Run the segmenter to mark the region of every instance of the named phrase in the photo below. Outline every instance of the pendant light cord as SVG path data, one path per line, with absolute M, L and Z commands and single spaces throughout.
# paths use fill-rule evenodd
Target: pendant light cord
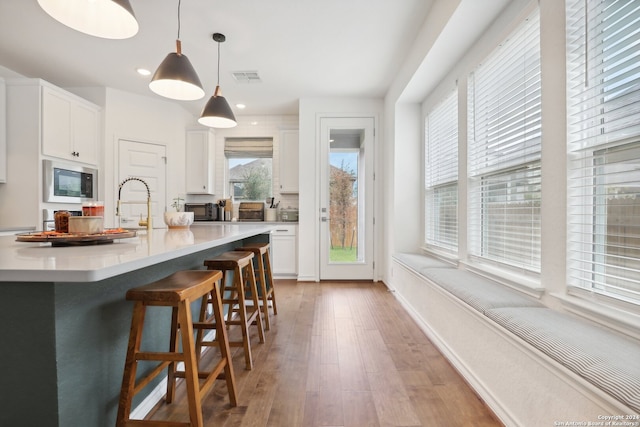
M 178 41 L 180 39 L 181 21 L 180 15 L 181 5 L 181 0 L 178 0 L 178 9 L 177 13 L 178 21 L 178 26 L 177 37 Z
M 217 67 L 217 86 L 219 86 L 220 68 L 220 42 L 217 42 L 218 46 L 218 50 Z

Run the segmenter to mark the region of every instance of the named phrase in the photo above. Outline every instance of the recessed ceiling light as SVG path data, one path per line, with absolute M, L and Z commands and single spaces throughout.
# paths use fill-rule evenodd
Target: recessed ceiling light
M 256 125 L 259 123 L 257 121 L 253 121 L 252 120 L 251 125 Z
M 237 105 L 236 103 L 236 107 L 239 109 L 243 109 L 246 108 L 246 105 L 244 104 L 238 103 Z
M 137 68 L 136 70 L 140 75 L 145 76 L 149 76 L 151 73 L 151 71 L 147 69 L 143 68 Z

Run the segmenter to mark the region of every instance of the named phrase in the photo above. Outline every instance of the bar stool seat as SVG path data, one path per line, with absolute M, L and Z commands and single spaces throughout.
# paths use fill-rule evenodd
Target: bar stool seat
M 261 300 L 265 327 L 266 330 L 270 330 L 269 302 L 271 302 L 273 314 L 277 316 L 277 309 L 274 282 L 273 280 L 269 248 L 271 244 L 264 242 L 258 242 L 256 243 L 249 243 L 241 247 L 234 249 L 238 251 L 249 251 L 254 253 L 255 257 L 255 264 L 254 269 L 256 273 L 258 285 L 258 292 Z
M 134 302 L 133 313 L 116 423 L 117 427 L 146 424 L 151 425 L 162 425 L 163 421 L 153 420 L 130 420 L 132 398 L 168 367 L 168 374 L 166 402 L 171 403 L 175 397 L 175 378 L 184 378 L 185 382 L 190 423 L 164 422 L 173 426 L 203 426 L 202 399 L 210 389 L 216 379 L 225 379 L 227 386 L 231 406 L 237 406 L 237 395 L 228 338 L 224 322 L 219 285 L 223 275 L 221 271 L 203 270 L 190 270 L 178 272 L 152 283 L 129 290 L 126 294 L 126 299 Z M 222 357 L 210 372 L 199 371 L 193 336 L 194 332 L 191 310 L 191 303 L 204 297 L 211 302 L 218 327 L 216 337 Z M 158 352 L 140 351 L 144 321 L 147 306 L 157 306 L 172 307 L 170 347 L 168 352 Z M 152 371 L 136 382 L 136 369 L 139 361 L 155 361 L 160 362 Z M 177 371 L 177 362 L 184 362 L 184 371 Z M 178 334 L 181 335 L 182 352 L 178 345 Z M 199 379 L 205 380 L 201 385 Z
M 246 369 L 251 370 L 253 366 L 249 329 L 250 326 L 255 325 L 257 329 L 260 343 L 264 343 L 264 331 L 262 318 L 260 310 L 254 269 L 252 260 L 254 256 L 253 252 L 230 251 L 204 261 L 204 265 L 209 269 L 222 271 L 223 294 L 222 299 L 223 305 L 227 306 L 227 318 L 225 322 L 227 326 L 240 326 L 242 334 L 242 341 L 228 341 L 231 347 L 243 347 L 244 351 Z M 208 343 L 202 341 L 198 338 L 197 348 Z M 230 285 L 227 279 L 229 274 L 234 274 Z M 247 297 L 253 303 L 247 304 Z

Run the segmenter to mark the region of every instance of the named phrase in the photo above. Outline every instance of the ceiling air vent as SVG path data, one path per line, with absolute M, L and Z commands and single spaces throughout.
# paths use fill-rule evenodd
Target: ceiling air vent
M 236 81 L 240 83 L 259 83 L 262 81 L 257 71 L 233 71 L 232 74 Z

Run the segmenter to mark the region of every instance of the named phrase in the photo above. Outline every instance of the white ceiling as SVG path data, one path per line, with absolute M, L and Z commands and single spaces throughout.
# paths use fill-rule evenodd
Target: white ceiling
M 181 0 L 181 30 L 182 52 L 190 59 L 208 94 L 200 101 L 177 101 L 197 115 L 215 88 L 217 46 L 210 36 L 215 32 L 224 33 L 228 39 L 221 46 L 220 85 L 236 114 L 298 114 L 298 99 L 308 97 L 383 97 L 428 13 L 433 0 Z M 175 50 L 178 22 L 177 18 L 178 0 L 130 0 L 141 29 L 131 40 L 109 40 L 92 37 L 70 29 L 54 20 L 39 7 L 36 0 L 0 0 L 0 65 L 29 77 L 40 77 L 61 87 L 105 86 L 162 99 L 147 88 L 150 77 L 141 77 L 134 70 L 143 66 L 153 72 L 168 53 Z M 230 74 L 235 71 L 258 71 L 262 83 L 238 84 Z M 234 107 L 237 102 L 248 106 L 243 112 Z

